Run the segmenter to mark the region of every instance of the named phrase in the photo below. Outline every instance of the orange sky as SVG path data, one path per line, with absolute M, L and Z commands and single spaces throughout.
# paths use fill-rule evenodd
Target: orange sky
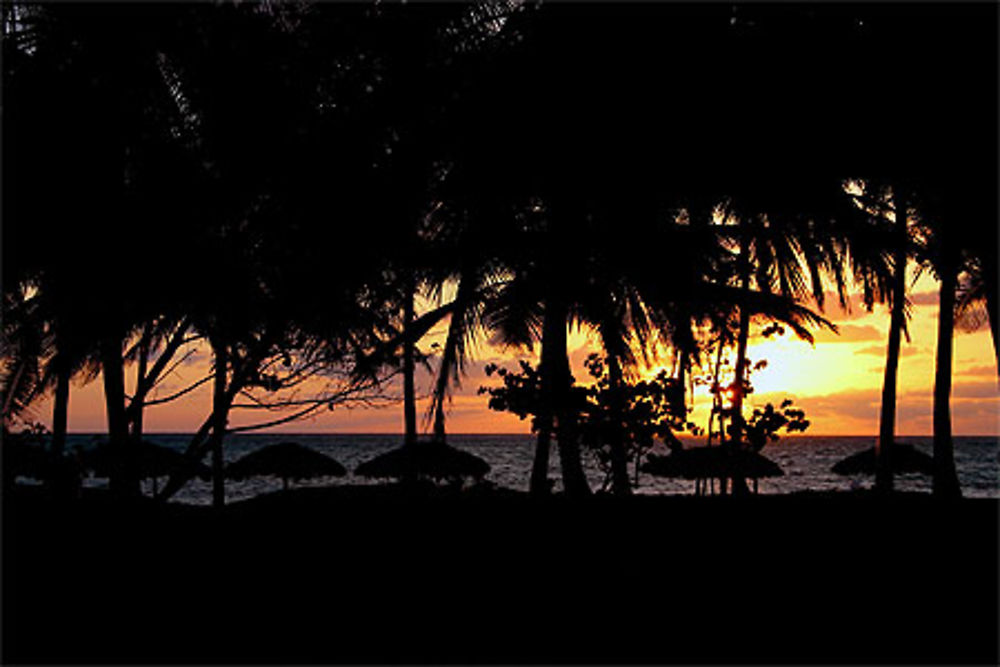
M 889 313 L 878 305 L 872 314 L 856 307 L 850 315 L 833 306 L 826 314 L 840 327 L 840 335 L 819 334 L 814 347 L 787 334 L 777 339 L 751 339 L 748 355 L 752 360 L 767 359 L 769 366 L 753 376 L 756 392 L 747 398 L 750 407 L 791 397 L 813 423 L 808 434 L 876 434 Z M 900 364 L 897 433 L 906 436 L 932 433 L 932 400 L 937 312 L 937 283 L 925 274 L 916 282 L 909 297 L 914 302 L 910 344 L 904 340 Z M 1000 394 L 989 328 L 972 333 L 961 333 L 956 337 L 952 406 L 953 428 L 957 435 L 1000 435 Z M 528 433 L 529 425 L 512 415 L 492 412 L 486 408 L 487 397 L 475 394 L 479 385 L 496 383 L 483 375 L 483 365 L 490 361 L 515 367 L 517 358 L 536 360 L 530 354 L 505 352 L 483 343 L 474 352 L 475 358 L 460 389 L 456 391 L 449 413 L 448 430 L 454 433 Z M 274 428 L 286 432 L 331 432 L 394 433 L 402 431 L 402 410 L 399 404 L 381 408 L 323 411 L 315 417 Z M 145 419 L 146 432 L 192 432 L 205 420 L 212 400 L 209 383 L 175 402 L 147 409 Z M 101 379 L 84 386 L 72 386 L 68 425 L 72 432 L 100 432 L 106 428 Z M 209 352 L 200 350 L 160 387 L 160 395 L 168 395 L 207 373 Z M 588 378 L 582 363 L 589 352 L 599 350 L 585 331 L 570 331 L 571 362 L 577 379 Z M 704 426 L 711 402 L 704 388 L 696 389 L 693 420 Z M 261 416 L 235 411 L 230 424 L 237 425 L 261 421 Z M 427 394 L 431 386 L 430 374 L 421 369 L 417 379 L 418 394 Z M 420 343 L 427 351 L 433 342 L 444 343 L 444 329 L 439 327 Z M 37 417 L 50 426 L 52 409 L 48 401 L 38 404 Z M 421 422 L 428 402 L 424 397 L 418 405 Z M 131 385 L 135 369 L 127 368 L 127 385 Z

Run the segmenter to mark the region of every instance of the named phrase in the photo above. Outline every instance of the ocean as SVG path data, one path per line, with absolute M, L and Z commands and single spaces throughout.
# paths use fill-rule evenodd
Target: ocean
M 767 445 L 761 452 L 784 469 L 784 476 L 760 480 L 759 493 L 778 494 L 809 490 L 847 490 L 870 487 L 874 479 L 867 476 L 840 476 L 829 470 L 837 461 L 874 445 L 875 436 L 799 436 L 785 438 Z M 260 434 L 233 434 L 225 442 L 225 459 L 232 461 L 262 446 L 289 440 L 317 450 L 334 458 L 348 468 L 349 474 L 340 478 L 325 478 L 292 482 L 292 486 L 312 486 L 380 483 L 353 475 L 353 471 L 360 463 L 400 445 L 403 438 L 397 434 Z M 487 479 L 496 485 L 522 491 L 527 491 L 535 441 L 531 435 L 489 434 L 449 435 L 449 444 L 480 456 L 492 466 Z M 955 437 L 955 458 L 963 496 L 1000 498 L 1000 437 Z M 265 477 L 238 482 L 226 481 L 226 502 L 238 501 L 281 489 L 281 480 Z M 659 478 L 640 472 L 636 492 L 644 494 L 691 494 L 694 490 L 694 481 Z M 196 504 L 210 504 L 211 484 L 195 479 L 173 497 L 173 501 Z M 931 492 L 931 478 L 918 474 L 896 476 L 896 487 L 901 490 Z M 149 434 L 147 440 L 182 451 L 190 440 L 191 434 Z M 593 490 L 599 489 L 605 478 L 594 457 L 585 450 L 584 465 Z M 85 448 L 104 436 L 92 434 L 70 434 L 67 446 L 81 445 Z M 932 437 L 901 437 L 899 442 L 908 442 L 930 455 L 932 449 Z M 550 459 L 550 475 L 557 491 L 561 488 L 558 455 L 554 446 Z M 84 481 L 86 487 L 106 486 L 107 479 L 89 478 Z M 152 493 L 152 483 L 147 480 L 143 488 L 147 494 Z M 704 443 L 686 440 L 685 447 Z

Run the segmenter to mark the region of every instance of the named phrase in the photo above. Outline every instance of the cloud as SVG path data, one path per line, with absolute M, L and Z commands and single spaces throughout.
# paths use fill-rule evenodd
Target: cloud
M 854 354 L 866 354 L 879 356 L 883 356 L 886 354 L 887 350 L 885 346 L 873 345 L 856 350 Z M 914 346 L 902 346 L 900 350 L 900 357 L 915 355 L 921 352 L 921 348 Z
M 860 294 L 853 294 L 848 297 L 848 309 L 841 308 L 838 295 L 833 291 L 828 291 L 824 292 L 825 300 L 824 310 L 827 316 L 838 321 L 857 319 L 870 314 L 863 302 L 862 298 Z
M 956 375 L 981 376 L 992 376 L 997 375 L 997 370 L 994 366 L 986 365 L 981 366 L 976 366 L 965 369 L 956 370 Z
M 825 292 L 825 302 L 824 311 L 826 316 L 835 321 L 848 321 L 862 318 L 872 314 L 865 305 L 860 294 L 851 294 L 846 309 L 841 307 L 837 293 L 831 290 Z M 922 291 L 912 293 L 908 295 L 911 304 L 915 306 L 938 306 L 938 291 Z M 875 308 L 885 309 L 884 305 L 876 303 Z
M 842 433 L 877 434 L 881 404 L 881 388 L 847 389 L 846 390 L 815 396 L 778 392 L 771 392 L 751 395 L 754 406 L 761 406 L 768 402 L 778 404 L 783 398 L 793 398 L 795 406 L 804 410 L 812 425 L 807 434 Z M 969 382 L 955 384 L 951 404 L 953 432 L 957 434 L 992 434 L 1000 431 L 1000 391 L 994 382 Z M 932 430 L 933 402 L 933 387 L 924 387 L 917 389 L 902 389 L 896 399 L 896 433 L 902 435 L 930 434 Z
M 952 390 L 952 399 L 982 399 L 986 398 L 993 399 L 1000 397 L 1000 390 L 995 382 L 961 382 L 953 385 Z
M 815 342 L 834 343 L 861 342 L 863 341 L 882 340 L 885 336 L 880 330 L 871 325 L 860 325 L 845 324 L 838 326 L 838 333 L 834 333 L 826 330 L 821 330 L 815 334 Z

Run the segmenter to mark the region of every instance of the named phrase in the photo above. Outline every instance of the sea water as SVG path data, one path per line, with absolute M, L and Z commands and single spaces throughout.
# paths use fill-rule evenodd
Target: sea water
M 831 467 L 845 457 L 874 446 L 875 436 L 796 436 L 769 443 L 761 452 L 782 467 L 784 476 L 760 480 L 759 493 L 776 494 L 810 490 L 847 490 L 871 487 L 873 479 L 870 475 L 842 476 L 832 472 Z M 226 461 L 233 461 L 260 447 L 284 441 L 293 441 L 332 457 L 348 468 L 348 474 L 339 478 L 322 478 L 292 482 L 293 486 L 314 486 L 380 483 L 352 474 L 359 464 L 400 445 L 403 438 L 397 434 L 236 434 L 226 438 L 224 453 Z M 499 486 L 524 491 L 528 488 L 534 450 L 534 437 L 530 435 L 491 434 L 457 435 L 448 436 L 448 444 L 478 455 L 489 463 L 492 468 L 486 479 Z M 960 436 L 955 438 L 955 460 L 963 496 L 1000 498 L 1000 438 Z M 226 481 L 226 501 L 232 502 L 281 489 L 281 480 L 262 476 L 240 482 Z M 639 472 L 637 492 L 647 494 L 691 494 L 694 490 L 694 481 L 662 478 Z M 194 479 L 176 494 L 173 501 L 208 505 L 211 501 L 211 484 Z M 918 474 L 896 475 L 896 488 L 907 491 L 931 492 L 931 478 Z M 191 438 L 191 434 L 149 434 L 147 440 L 183 452 Z M 583 461 L 592 489 L 600 489 L 607 479 L 594 456 L 585 450 Z M 67 445 L 89 447 L 105 436 L 89 434 L 70 434 Z M 898 441 L 909 443 L 928 454 L 932 451 L 932 437 L 901 437 Z M 550 458 L 550 475 L 557 491 L 561 489 L 558 453 L 554 446 Z M 84 481 L 85 486 L 98 487 L 108 484 L 106 479 L 89 478 Z M 685 447 L 705 444 L 694 439 L 685 441 Z M 147 480 L 144 484 L 145 493 L 152 493 L 152 483 Z M 667 453 L 658 446 L 653 452 Z M 630 464 L 630 477 L 635 472 Z

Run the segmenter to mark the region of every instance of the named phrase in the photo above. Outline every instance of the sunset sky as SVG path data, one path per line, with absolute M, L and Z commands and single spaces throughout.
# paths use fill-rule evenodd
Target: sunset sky
M 769 365 L 752 377 L 756 391 L 748 397 L 749 407 L 792 397 L 812 422 L 808 434 L 876 434 L 889 314 L 883 305 L 868 314 L 856 300 L 851 313 L 843 313 L 832 299 L 826 315 L 839 326 L 840 334 L 818 333 L 814 347 L 788 332 L 776 339 L 752 338 L 748 354 L 752 360 L 766 359 Z M 916 282 L 910 294 L 913 305 L 909 344 L 904 339 L 900 364 L 897 433 L 907 436 L 932 433 L 932 400 L 937 314 L 937 282 L 926 273 Z M 1000 435 L 1000 394 L 989 329 L 956 335 L 952 401 L 953 428 L 956 435 Z M 449 413 L 448 430 L 454 433 L 528 433 L 529 422 L 487 410 L 487 397 L 476 394 L 478 386 L 497 383 L 482 372 L 487 361 L 514 367 L 518 358 L 538 361 L 533 355 L 491 347 L 484 342 L 476 350 L 461 388 L 455 392 Z M 402 433 L 402 404 L 385 407 L 325 410 L 313 418 L 287 424 L 273 430 L 288 432 Z M 193 432 L 206 419 L 211 402 L 210 382 L 175 402 L 147 408 L 144 425 L 147 432 Z M 71 432 L 101 432 L 106 428 L 101 379 L 84 386 L 74 385 L 70 398 L 69 425 Z M 200 349 L 158 388 L 162 397 L 202 377 L 208 370 L 210 352 Z M 573 372 L 580 382 L 589 379 L 583 368 L 583 359 L 598 347 L 588 332 L 572 330 L 569 342 Z M 704 387 L 695 389 L 693 421 L 704 426 L 711 401 Z M 230 425 L 239 425 L 262 421 L 261 415 L 235 409 Z M 421 349 L 429 350 L 433 342 L 444 343 L 444 327 L 437 328 L 421 342 Z M 417 379 L 418 395 L 426 397 L 431 387 L 430 374 L 421 369 Z M 37 416 L 50 427 L 50 402 L 39 403 Z M 418 404 L 421 426 L 428 402 L 424 397 Z M 127 386 L 134 382 L 134 367 L 126 368 Z

